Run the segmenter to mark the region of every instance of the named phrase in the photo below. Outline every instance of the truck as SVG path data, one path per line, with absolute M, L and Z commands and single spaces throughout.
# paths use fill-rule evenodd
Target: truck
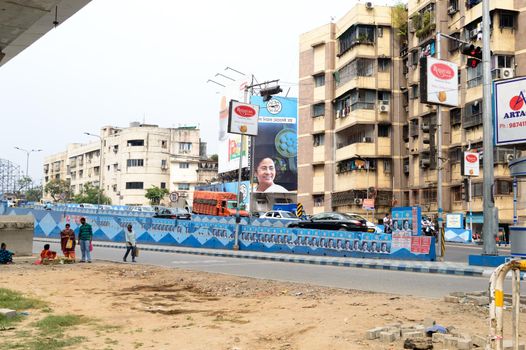
M 235 216 L 236 212 L 237 198 L 236 194 L 228 192 L 200 191 L 195 191 L 193 197 L 193 203 L 192 212 L 196 214 L 218 216 Z M 248 212 L 245 210 L 244 205 L 240 205 L 240 216 L 247 217 L 249 216 Z

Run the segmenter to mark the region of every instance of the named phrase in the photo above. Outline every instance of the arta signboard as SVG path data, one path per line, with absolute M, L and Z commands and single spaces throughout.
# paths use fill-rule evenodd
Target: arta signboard
M 420 90 L 420 102 L 428 104 L 436 104 L 448 106 L 458 106 L 459 101 L 458 92 L 458 66 L 452 62 L 439 60 L 429 56 L 421 58 L 420 63 L 420 75 L 421 79 Z
M 526 77 L 494 81 L 493 86 L 493 91 L 495 138 L 495 144 L 500 145 L 517 144 L 526 143 Z
M 462 167 L 462 175 L 465 176 L 479 176 L 480 160 L 480 154 L 475 152 L 464 152 L 463 162 Z
M 228 128 L 228 132 L 234 134 L 240 134 L 253 136 L 257 136 L 258 130 L 259 106 L 238 102 L 231 99 L 230 104 L 229 112 L 230 111 L 229 117 Z

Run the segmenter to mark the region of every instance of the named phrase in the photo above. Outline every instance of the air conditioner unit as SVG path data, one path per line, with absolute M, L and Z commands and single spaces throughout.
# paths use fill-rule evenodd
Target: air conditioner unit
M 363 143 L 372 143 L 372 138 L 370 137 L 364 137 L 363 139 Z
M 448 9 L 448 14 L 451 15 L 452 15 L 458 12 L 458 9 L 454 6 L 449 6 Z
M 358 205 L 362 205 L 363 201 L 361 198 L 355 198 L 354 201 L 355 204 Z
M 388 102 L 387 101 L 382 101 L 384 102 L 384 103 L 382 103 L 379 107 L 379 111 L 382 113 L 389 113 L 390 109 L 390 106 Z M 385 102 L 387 102 L 386 104 Z
M 421 126 L 421 128 L 424 133 L 428 133 L 430 128 L 429 124 L 427 124 L 423 123 Z
M 509 78 L 513 78 L 515 75 L 515 70 L 512 68 L 499 68 L 498 71 L 498 78 L 502 79 Z
M 365 5 L 366 9 L 370 10 L 374 8 L 372 7 L 374 7 L 372 2 L 366 2 Z
M 420 167 L 423 168 L 428 168 L 430 165 L 430 159 L 425 158 L 420 160 Z

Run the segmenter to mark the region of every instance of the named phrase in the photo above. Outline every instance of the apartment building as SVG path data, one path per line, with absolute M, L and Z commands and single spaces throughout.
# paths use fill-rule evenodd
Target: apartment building
M 298 150 L 298 201 L 302 203 L 309 214 L 326 211 L 361 212 L 364 199 L 375 199 L 376 211 L 383 211 L 391 207 L 393 200 L 393 188 L 400 188 L 400 180 L 391 175 L 401 167 L 401 148 L 399 142 L 403 122 L 400 118 L 400 90 L 397 83 L 401 74 L 398 43 L 391 21 L 391 7 L 368 4 L 357 4 L 337 22 L 327 24 L 302 35 L 300 39 L 300 74 Z
M 168 189 L 170 192 L 179 191 L 187 192 L 205 178 L 199 176 L 199 161 L 206 158 L 206 144 L 200 141 L 200 130 L 195 127 L 161 128 L 156 125 L 132 123 L 127 128 L 107 126 L 101 129 L 100 138 L 95 138 L 95 141 L 87 144 L 72 144 L 67 146 L 67 151 L 47 157 L 44 164 L 45 182 L 58 178 L 69 181 L 73 194 L 79 193 L 87 182 L 97 187 L 100 181 L 105 194 L 115 205 L 148 205 L 148 200 L 144 197 L 146 189 L 155 186 Z
M 408 4 L 408 25 L 407 50 L 403 50 L 401 54 L 407 79 L 407 89 L 404 93 L 404 105 L 407 110 L 407 124 L 404 128 L 404 175 L 408 184 L 403 190 L 403 203 L 421 205 L 425 211 L 437 212 L 436 191 L 437 168 L 436 164 L 437 108 L 419 103 L 419 59 L 424 55 L 436 55 L 435 35 L 437 31 L 477 46 L 482 46 L 482 0 L 451 0 L 440 2 L 429 0 L 410 0 Z M 444 211 L 449 212 L 466 212 L 469 204 L 462 198 L 465 191 L 461 174 L 461 161 L 464 150 L 470 149 L 482 152 L 483 127 L 482 122 L 482 63 L 474 68 L 466 66 L 466 57 L 461 54 L 462 44 L 444 37 L 441 42 L 441 58 L 456 63 L 459 67 L 459 108 L 442 108 L 444 175 Z M 524 66 L 526 62 L 526 41 L 520 39 L 526 32 L 526 15 L 518 10 L 526 6 L 526 0 L 490 1 L 491 34 L 490 41 L 492 55 L 491 60 L 493 79 L 509 78 L 526 73 Z M 513 214 L 512 186 L 507 163 L 517 155 L 512 147 L 499 147 L 494 150 L 495 203 L 499 211 L 499 222 L 508 224 L 512 222 Z M 481 170 L 481 176 L 473 179 L 472 190 L 473 199 L 471 209 L 476 214 L 475 222 L 482 224 L 482 187 L 483 178 Z
M 382 212 L 394 205 L 420 205 L 424 212 L 437 213 L 437 107 L 420 103 L 419 59 L 425 55 L 437 56 L 436 31 L 478 46 L 482 45 L 481 23 L 482 19 L 482 4 L 480 0 L 458 1 L 410 0 L 406 8 L 375 6 L 370 3 L 358 4 L 339 20 L 301 35 L 300 48 L 299 199 L 309 213 L 331 210 L 361 212 L 364 198 L 375 198 L 376 210 Z M 446 212 L 466 212 L 469 206 L 464 199 L 465 190 L 460 170 L 462 153 L 469 148 L 482 153 L 482 63 L 475 68 L 467 67 L 458 41 L 443 38 L 441 44 L 441 58 L 459 64 L 459 108 L 442 108 L 444 178 L 443 207 Z M 526 40 L 520 40 L 526 33 L 526 14 L 518 10 L 526 7 L 526 0 L 491 1 L 491 41 L 493 77 L 497 79 L 526 74 Z M 512 189 L 507 162 L 517 155 L 512 148 L 495 148 L 495 199 L 501 223 L 510 223 L 512 218 Z M 471 204 L 478 222 L 482 223 L 482 176 L 473 179 Z

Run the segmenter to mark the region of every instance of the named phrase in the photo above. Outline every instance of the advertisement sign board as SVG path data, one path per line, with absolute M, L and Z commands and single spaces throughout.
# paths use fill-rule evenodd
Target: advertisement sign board
M 452 228 L 461 229 L 463 226 L 463 214 L 459 213 L 453 213 L 449 214 L 446 214 L 446 228 Z
M 526 142 L 526 77 L 521 77 L 509 79 L 493 81 L 494 124 L 495 130 L 495 145 L 521 144 Z
M 374 210 L 375 208 L 375 200 L 373 199 L 363 199 L 362 209 L 363 208 L 365 210 Z
M 297 98 L 274 96 L 266 103 L 261 96 L 251 96 L 251 104 L 259 106 L 259 117 L 258 136 L 253 138 L 254 146 L 254 169 L 255 185 L 254 192 L 279 193 L 284 193 L 297 190 Z
M 241 146 L 241 135 L 228 133 L 228 123 L 230 111 L 229 106 L 229 101 L 232 100 L 242 101 L 244 98 L 245 88 L 250 80 L 250 76 L 243 76 L 225 87 L 220 101 L 219 122 L 219 140 L 217 154 L 218 152 L 218 172 L 223 173 L 238 169 L 239 167 L 239 157 L 242 157 L 242 167 L 248 167 L 248 138 L 245 138 L 245 142 L 243 146 L 243 154 L 240 154 Z
M 240 134 L 244 135 L 257 136 L 258 132 L 258 128 L 259 106 L 243 103 L 236 101 L 231 100 L 229 106 L 229 113 L 228 132 L 232 134 Z
M 480 160 L 480 154 L 477 152 L 464 152 L 461 170 L 461 175 L 464 176 L 479 176 Z
M 458 65 L 448 61 L 440 60 L 427 56 L 420 59 L 420 75 L 421 79 L 420 90 L 420 103 L 444 105 L 457 107 L 459 103 L 458 78 Z
M 392 209 L 392 252 L 394 252 L 405 249 L 409 252 L 420 254 L 426 253 L 425 244 L 428 242 L 423 242 L 419 240 L 414 240 L 415 236 L 421 236 L 421 207 L 396 207 Z M 427 248 L 427 252 L 429 252 L 429 245 Z M 424 248 L 421 247 L 423 243 Z

